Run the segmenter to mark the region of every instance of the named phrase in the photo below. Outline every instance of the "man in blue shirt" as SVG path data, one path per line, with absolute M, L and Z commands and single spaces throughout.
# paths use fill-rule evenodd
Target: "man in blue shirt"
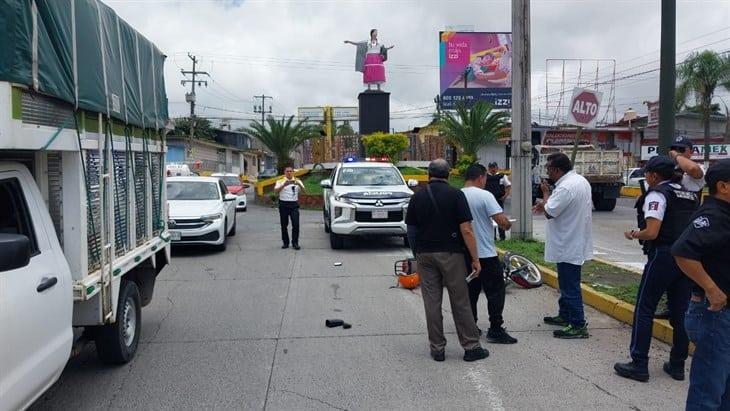
M 467 200 L 472 217 L 472 226 L 476 237 L 478 257 L 481 265 L 480 275 L 469 283 L 469 294 L 471 307 L 475 322 L 477 322 L 477 303 L 482 289 L 487 297 L 487 306 L 489 315 L 490 327 L 485 336 L 488 342 L 503 344 L 514 344 L 518 340 L 510 336 L 503 327 L 503 312 L 505 301 L 505 285 L 500 261 L 495 246 L 493 219 L 502 230 L 509 230 L 512 225 L 492 193 L 483 189 L 487 177 L 485 168 L 479 164 L 472 164 L 467 168 L 465 186 L 462 190 Z

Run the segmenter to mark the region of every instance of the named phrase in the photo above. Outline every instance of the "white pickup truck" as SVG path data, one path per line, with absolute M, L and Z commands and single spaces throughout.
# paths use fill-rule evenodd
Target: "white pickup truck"
M 92 340 L 101 361 L 117 365 L 131 360 L 137 350 L 142 325 L 141 308 L 151 302 L 156 276 L 170 260 L 164 163 L 167 105 L 162 74 L 164 55 L 101 2 L 92 0 L 81 2 L 10 2 L 0 9 L 0 21 L 13 16 L 28 16 L 28 24 L 4 25 L 0 51 L 0 125 L 0 411 L 26 409 L 56 381 L 73 353 Z

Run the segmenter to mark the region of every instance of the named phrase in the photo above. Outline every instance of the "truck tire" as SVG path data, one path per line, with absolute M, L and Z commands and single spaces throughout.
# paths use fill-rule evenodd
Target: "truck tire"
M 618 199 L 612 198 L 614 199 L 599 198 L 601 199 L 594 199 L 593 203 L 596 211 L 604 211 L 609 212 L 614 210 Z
M 137 285 L 131 281 L 122 281 L 119 296 L 119 301 L 116 316 L 116 322 L 99 327 L 96 334 L 95 343 L 98 356 L 103 363 L 110 364 L 125 364 L 133 358 L 137 350 L 141 331 L 141 300 Z
M 403 239 L 403 246 L 407 248 L 410 248 L 410 244 L 408 236 L 404 236 Z
M 332 249 L 340 249 L 344 248 L 344 237 L 340 235 L 330 232 L 330 244 Z

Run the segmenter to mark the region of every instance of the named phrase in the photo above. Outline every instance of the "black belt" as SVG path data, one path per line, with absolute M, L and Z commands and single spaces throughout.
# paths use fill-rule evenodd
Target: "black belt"
M 705 293 L 701 292 L 692 292 L 691 295 L 691 301 L 697 302 L 701 302 L 705 301 Z

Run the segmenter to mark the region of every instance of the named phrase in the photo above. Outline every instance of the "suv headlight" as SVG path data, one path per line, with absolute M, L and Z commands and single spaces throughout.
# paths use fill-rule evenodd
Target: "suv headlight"
M 351 204 L 351 201 L 347 198 L 342 195 L 335 195 L 334 198 L 335 201 Z
M 204 222 L 212 223 L 213 221 L 221 219 L 223 215 L 221 214 L 223 213 L 215 213 L 217 214 L 213 214 L 201 216 L 201 220 L 206 221 Z

